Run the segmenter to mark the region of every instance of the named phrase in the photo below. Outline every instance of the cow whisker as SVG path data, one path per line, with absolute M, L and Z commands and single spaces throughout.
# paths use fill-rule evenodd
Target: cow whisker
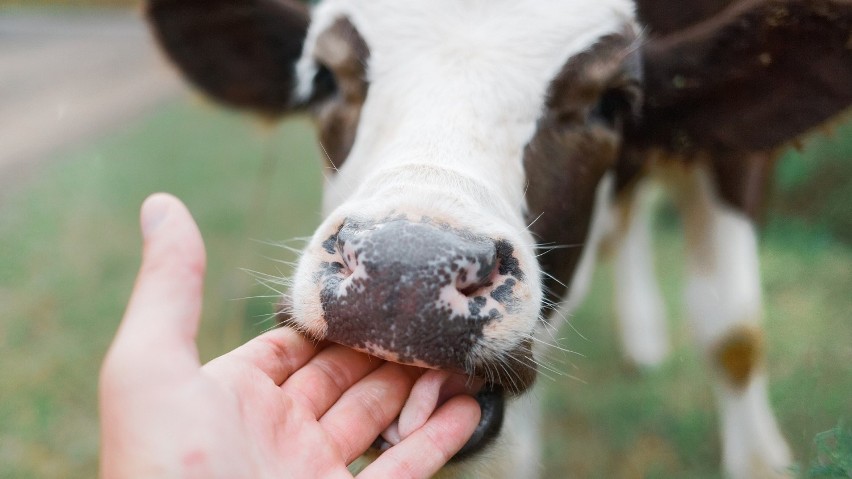
M 532 222 L 528 224 L 526 228 L 528 229 L 540 219 L 544 214 L 543 210 Z
M 585 355 L 581 353 L 564 347 L 558 344 L 548 342 L 540 338 L 533 336 L 532 335 L 531 339 L 549 348 L 550 349 L 554 349 L 561 352 L 573 354 L 581 357 L 585 358 Z

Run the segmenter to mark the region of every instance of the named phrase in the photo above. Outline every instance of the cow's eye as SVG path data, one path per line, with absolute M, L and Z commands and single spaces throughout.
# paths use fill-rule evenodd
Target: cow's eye
M 590 112 L 591 120 L 599 122 L 611 128 L 620 129 L 624 121 L 637 114 L 641 104 L 641 90 L 638 85 L 631 82 L 626 82 L 626 84 L 611 87 L 605 90 L 599 98 L 598 102 Z
M 324 65 L 320 64 L 318 69 L 312 81 L 313 93 L 312 98 L 313 100 L 326 98 L 334 94 L 338 88 L 336 79 L 334 73 L 329 68 Z
M 605 91 L 600 97 L 597 104 L 593 108 L 590 113 L 590 117 L 594 121 L 600 122 L 611 128 L 619 128 L 625 116 L 629 114 L 632 110 L 632 103 L 626 91 L 620 88 L 612 88 Z

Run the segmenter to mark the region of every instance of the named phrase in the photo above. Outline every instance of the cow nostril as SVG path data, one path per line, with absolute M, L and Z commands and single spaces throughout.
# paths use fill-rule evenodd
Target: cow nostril
M 476 285 L 472 285 L 465 287 L 461 288 L 457 288 L 460 293 L 465 296 L 469 297 L 476 296 L 476 293 L 486 285 L 474 284 Z
M 480 296 L 483 289 L 491 287 L 495 280 L 499 270 L 497 258 L 490 258 L 489 260 L 476 262 L 466 267 L 459 268 L 456 278 L 456 289 L 464 296 L 469 297 Z
M 337 251 L 342 265 L 341 272 L 347 277 L 353 274 L 355 270 L 359 265 L 359 259 L 357 251 L 350 243 L 341 241 L 339 238 L 337 244 Z

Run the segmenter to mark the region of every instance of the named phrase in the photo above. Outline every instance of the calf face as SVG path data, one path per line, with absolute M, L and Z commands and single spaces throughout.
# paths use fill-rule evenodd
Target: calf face
M 568 2 L 325 1 L 311 12 L 311 23 L 297 4 L 268 1 L 218 2 L 205 6 L 187 1 L 153 1 L 149 12 L 167 49 L 193 82 L 225 102 L 273 115 L 290 108 L 308 107 L 316 116 L 322 148 L 334 172 L 326 180 L 323 203 L 325 217 L 301 257 L 286 307 L 287 323 L 313 338 L 331 340 L 391 361 L 454 372 L 494 401 L 528 389 L 535 379 L 534 333 L 542 321 L 543 287 L 551 288 L 555 300 L 570 279 L 588 228 L 597 183 L 617 158 L 622 118 L 637 108 L 639 97 L 638 36 L 630 0 Z M 543 272 L 537 257 L 542 248 L 557 250 Z
M 574 243 L 582 243 L 596 183 L 617 156 L 618 135 L 615 124 L 630 95 L 625 90 L 636 84 L 638 69 L 626 69 L 634 34 L 630 3 L 618 1 L 589 4 L 569 3 L 557 8 L 537 2 L 487 3 L 431 2 L 388 5 L 381 2 L 327 2 L 317 8 L 297 70 L 300 98 L 308 100 L 323 75 L 333 74 L 338 93 L 317 105 L 321 135 L 332 147 L 327 158 L 336 171 L 327 181 L 324 198 L 325 219 L 301 257 L 292 294 L 292 323 L 312 337 L 326 338 L 390 360 L 481 377 L 513 393 L 526 389 L 535 377 L 531 343 L 541 308 L 541 271 L 535 256 L 535 243 L 554 245 L 563 239 L 550 234 L 534 238 L 526 224 L 544 213 L 532 226 L 548 233 L 557 224 L 570 224 Z M 545 205 L 562 203 L 573 194 L 571 218 L 542 211 Z M 570 271 L 557 280 L 570 282 Z M 569 171 L 570 182 L 559 181 Z M 528 54 L 535 45 L 539 54 Z
M 708 11 L 725 10 L 720 19 L 653 42 L 643 50 L 632 0 L 525 1 L 389 0 L 325 0 L 309 14 L 299 3 L 282 0 L 149 0 L 148 14 L 165 49 L 195 85 L 225 103 L 273 117 L 295 109 L 309 109 L 316 118 L 322 146 L 332 172 L 325 182 L 322 222 L 301 256 L 290 296 L 284 301 L 288 324 L 317 339 L 328 339 L 392 361 L 454 372 L 491 398 L 527 390 L 535 378 L 534 333 L 542 323 L 546 292 L 556 303 L 570 286 L 587 236 L 598 186 L 607 171 L 615 173 L 621 186 L 640 173 L 649 151 L 752 150 L 776 146 L 849 105 L 848 89 L 831 88 L 808 93 L 812 107 L 792 122 L 758 129 L 751 124 L 785 115 L 785 105 L 764 95 L 747 125 L 724 126 L 735 108 L 751 108 L 748 97 L 731 101 L 719 96 L 730 85 L 756 92 L 773 86 L 765 68 L 791 69 L 804 57 L 773 46 L 779 37 L 836 43 L 850 17 L 847 0 L 810 2 L 750 1 L 725 9 L 716 1 Z M 781 81 L 786 92 L 806 91 L 815 84 L 839 85 L 836 74 L 807 70 Z M 666 29 L 682 21 L 639 1 L 640 12 Z M 825 63 L 848 62 L 846 46 L 828 51 Z M 806 11 L 807 21 L 789 21 L 795 9 Z M 727 61 L 736 66 L 733 74 L 718 74 Z M 642 54 L 649 81 L 642 82 Z

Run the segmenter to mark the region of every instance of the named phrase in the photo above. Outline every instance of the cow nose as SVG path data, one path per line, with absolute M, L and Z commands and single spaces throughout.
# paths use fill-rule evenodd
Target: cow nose
M 356 222 L 346 221 L 338 234 L 338 243 L 345 268 L 355 273 L 360 267 L 375 284 L 393 285 L 400 294 L 411 298 L 416 297 L 417 290 L 453 287 L 464 297 L 473 296 L 492 280 L 497 268 L 497 251 L 493 240 L 454 230 L 446 226 L 426 223 L 415 223 L 405 220 L 396 220 L 376 225 L 365 226 Z
M 482 337 L 484 325 L 501 317 L 497 302 L 489 296 L 499 269 L 498 247 L 492 239 L 430 222 L 420 223 L 399 219 L 376 224 L 345 221 L 332 242 L 324 245 L 325 249 L 340 257 L 340 261 L 323 283 L 321 301 L 329 340 L 400 362 L 426 365 L 464 371 L 469 365 L 466 359 L 476 343 Z

